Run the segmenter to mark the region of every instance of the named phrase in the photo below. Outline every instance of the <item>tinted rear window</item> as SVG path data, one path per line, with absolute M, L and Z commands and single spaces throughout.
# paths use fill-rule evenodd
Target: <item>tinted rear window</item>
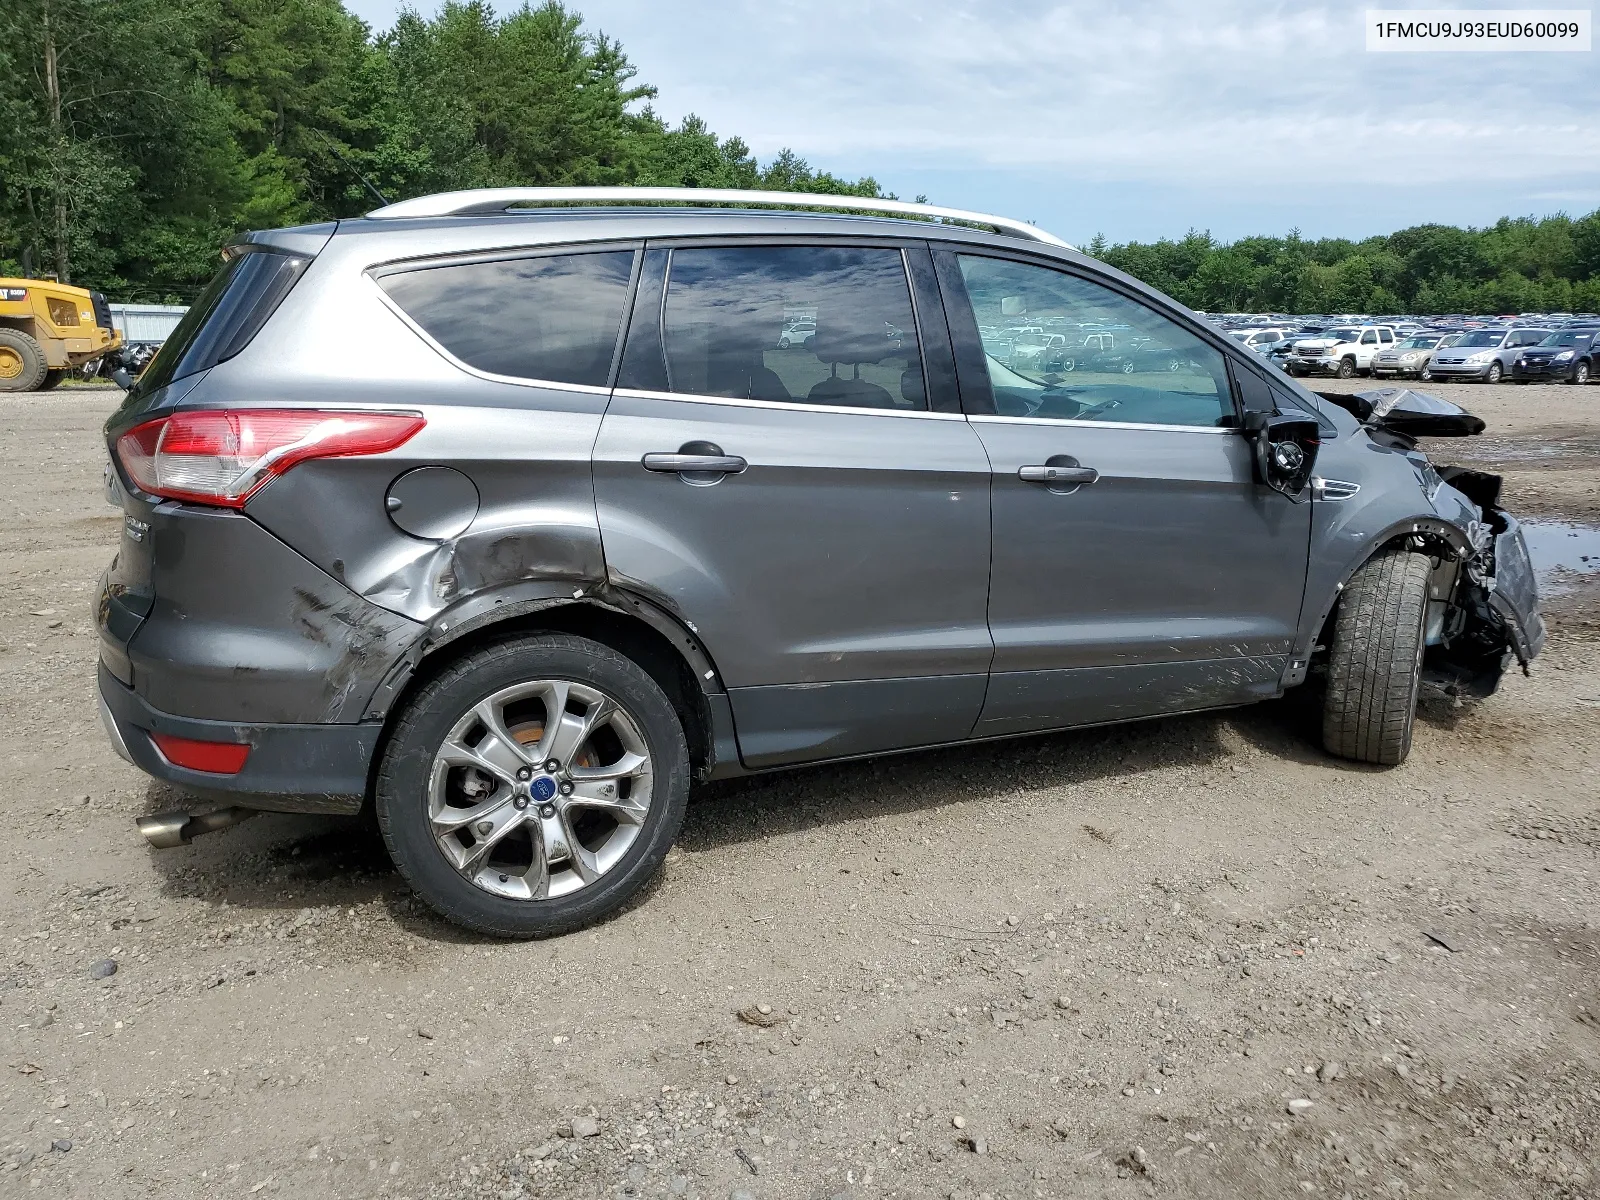
M 176 379 L 201 371 L 237 355 L 254 337 L 310 263 L 308 258 L 262 250 L 248 250 L 227 261 L 191 306 L 138 381 L 140 392 L 156 389 Z
M 926 409 L 921 361 L 904 258 L 898 249 L 814 246 L 764 246 L 733 248 L 675 249 L 672 254 L 664 320 L 670 390 L 695 395 L 834 406 L 910 410 Z
M 606 385 L 618 340 L 632 269 L 632 250 L 555 255 L 444 265 L 387 275 L 378 281 L 397 305 L 453 356 L 477 370 L 501 376 L 596 386 Z

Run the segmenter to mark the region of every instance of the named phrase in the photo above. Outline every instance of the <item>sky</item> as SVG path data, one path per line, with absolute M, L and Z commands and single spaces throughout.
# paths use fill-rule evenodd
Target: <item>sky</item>
M 851 178 L 870 174 L 897 196 L 1025 218 L 1076 244 L 1102 233 L 1113 241 L 1179 237 L 1192 227 L 1228 241 L 1247 234 L 1363 237 L 1425 222 L 1484 225 L 1506 215 L 1583 214 L 1600 206 L 1600 53 L 1371 53 L 1365 50 L 1365 3 L 1157 0 L 1062 4 L 1049 0 L 567 0 L 589 29 L 619 40 L 645 82 L 660 89 L 653 108 L 670 122 L 694 112 L 721 136 L 740 135 L 763 161 L 788 146 L 817 167 Z M 399 0 L 346 0 L 347 6 L 380 30 L 393 23 Z

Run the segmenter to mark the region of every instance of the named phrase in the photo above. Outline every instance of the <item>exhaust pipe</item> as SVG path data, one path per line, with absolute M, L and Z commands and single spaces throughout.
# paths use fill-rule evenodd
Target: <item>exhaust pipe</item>
M 236 806 L 196 815 L 180 809 L 137 818 L 136 823 L 139 831 L 152 847 L 160 849 L 173 848 L 190 843 L 195 837 L 229 828 L 258 815 L 260 810 Z

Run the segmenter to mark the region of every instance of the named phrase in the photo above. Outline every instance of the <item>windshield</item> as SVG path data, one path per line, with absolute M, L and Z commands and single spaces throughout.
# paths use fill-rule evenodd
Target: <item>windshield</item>
M 1587 345 L 1593 336 L 1592 332 L 1581 332 L 1570 331 L 1551 334 L 1537 344 L 1543 347 L 1565 347 Z
M 1398 344 L 1397 349 L 1431 349 L 1436 347 L 1441 339 L 1435 335 L 1420 335 L 1411 337 Z
M 1505 331 L 1483 330 L 1471 332 L 1463 336 L 1457 345 L 1461 347 L 1498 347 L 1506 336 Z
M 1316 336 L 1322 338 L 1331 339 L 1341 342 L 1353 342 L 1359 339 L 1359 331 L 1352 328 L 1330 329 Z

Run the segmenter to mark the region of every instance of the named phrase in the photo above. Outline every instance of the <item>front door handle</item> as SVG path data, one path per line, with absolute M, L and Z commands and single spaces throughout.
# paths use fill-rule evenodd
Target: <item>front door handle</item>
M 1049 484 L 1058 487 L 1065 486 L 1072 487 L 1091 484 L 1097 481 L 1099 474 L 1097 469 L 1075 465 L 1071 466 L 1044 464 L 1046 465 L 1026 465 L 1019 468 L 1017 477 L 1024 482 Z
M 746 470 L 747 462 L 743 457 L 728 455 L 668 453 L 650 453 L 643 456 L 642 463 L 645 469 L 656 472 L 679 473 L 738 473 Z

